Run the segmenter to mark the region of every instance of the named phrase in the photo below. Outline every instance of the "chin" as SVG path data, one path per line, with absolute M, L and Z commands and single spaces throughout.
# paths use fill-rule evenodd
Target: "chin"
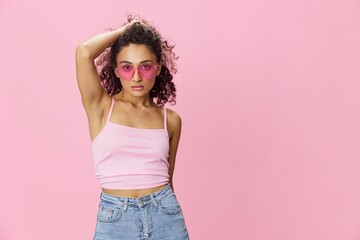
M 131 95 L 138 97 L 144 97 L 149 96 L 149 92 L 145 91 L 135 91 L 137 92 L 133 91 L 132 90 Z

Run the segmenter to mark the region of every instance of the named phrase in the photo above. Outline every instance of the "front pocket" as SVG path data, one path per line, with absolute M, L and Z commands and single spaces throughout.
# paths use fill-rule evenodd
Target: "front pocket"
M 121 207 L 117 206 L 112 206 L 101 204 L 100 204 L 97 216 L 98 221 L 108 223 L 117 221 L 121 219 L 123 215 L 123 212 Z
M 163 198 L 159 201 L 159 207 L 161 211 L 162 212 L 170 215 L 179 213 L 181 210 L 181 208 L 174 193 L 171 193 L 171 194 Z

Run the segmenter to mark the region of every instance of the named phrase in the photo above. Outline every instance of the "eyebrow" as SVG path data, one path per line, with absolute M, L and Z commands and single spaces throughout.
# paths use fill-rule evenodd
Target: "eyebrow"
M 134 64 L 132 62 L 124 60 L 125 61 L 120 61 L 119 64 L 125 64 L 123 63 L 128 64 Z M 150 60 L 143 60 L 145 61 L 141 61 L 140 64 L 142 63 L 151 62 L 151 63 L 154 61 Z

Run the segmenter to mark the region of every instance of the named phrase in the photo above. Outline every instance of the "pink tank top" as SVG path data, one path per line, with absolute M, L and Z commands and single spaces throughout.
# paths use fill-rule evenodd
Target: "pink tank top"
M 111 107 L 104 127 L 96 138 L 92 141 L 92 149 L 95 166 L 95 175 L 98 179 L 102 188 L 126 190 L 133 189 L 143 189 L 155 187 L 167 184 L 169 181 L 169 165 L 168 161 L 169 151 L 169 138 L 167 128 L 167 119 L 166 108 L 164 108 L 164 129 L 145 129 L 126 126 L 110 122 L 110 117 L 114 107 L 114 99 L 112 98 Z

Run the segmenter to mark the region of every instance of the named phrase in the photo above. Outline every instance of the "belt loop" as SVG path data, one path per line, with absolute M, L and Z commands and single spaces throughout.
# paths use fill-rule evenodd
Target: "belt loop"
M 123 212 L 125 213 L 127 211 L 128 205 L 128 198 L 125 198 L 124 203 Z
M 150 198 L 155 207 L 158 207 L 158 203 L 155 197 L 154 198 L 154 194 L 152 194 L 151 193 Z

